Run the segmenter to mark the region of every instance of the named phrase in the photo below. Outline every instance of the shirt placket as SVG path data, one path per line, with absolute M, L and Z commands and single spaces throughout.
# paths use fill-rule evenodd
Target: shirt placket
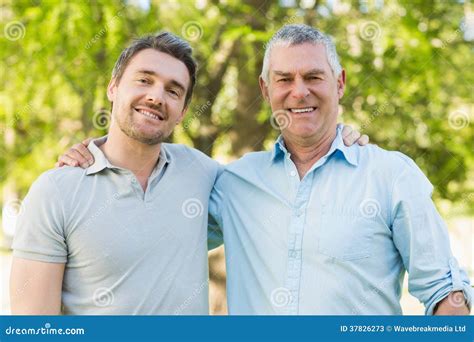
M 311 185 L 313 177 L 305 177 L 300 181 L 296 167 L 288 156 L 285 160 L 285 168 L 288 172 L 288 176 L 294 196 L 291 205 L 291 216 L 288 233 L 288 248 L 287 271 L 285 282 L 285 287 L 289 292 L 289 299 L 288 304 L 285 308 L 284 313 L 290 315 L 294 315 L 298 314 L 299 295 L 301 278 L 302 262 L 302 246 L 305 220 L 306 216 L 306 208 L 311 191 Z

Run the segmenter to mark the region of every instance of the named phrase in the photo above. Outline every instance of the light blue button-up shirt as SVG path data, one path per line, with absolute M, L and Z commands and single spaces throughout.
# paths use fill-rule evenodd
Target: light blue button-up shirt
M 211 195 L 210 214 L 223 231 L 226 257 L 228 310 L 230 314 L 401 314 L 400 300 L 405 270 L 409 273 L 409 291 L 425 305 L 427 314 L 432 314 L 435 305 L 452 291 L 462 290 L 470 303 L 471 291 L 467 275 L 458 265 L 450 250 L 448 232 L 431 199 L 432 185 L 412 160 L 401 153 L 386 151 L 374 145 L 363 147 L 357 145 L 345 146 L 338 126 L 337 135 L 328 153 L 314 164 L 304 177 L 300 178 L 281 137 L 277 141 L 273 151 L 250 153 L 228 166 L 219 178 Z

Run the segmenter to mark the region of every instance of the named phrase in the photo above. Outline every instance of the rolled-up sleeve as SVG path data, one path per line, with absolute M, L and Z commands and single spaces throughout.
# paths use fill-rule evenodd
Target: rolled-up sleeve
M 432 315 L 437 303 L 446 297 L 452 291 L 462 291 L 470 309 L 472 301 L 472 290 L 466 272 L 460 268 L 451 251 L 447 227 L 436 209 L 431 197 L 433 187 L 426 177 L 411 159 L 404 157 L 406 167 L 400 172 L 393 186 L 391 202 L 392 210 L 392 228 L 393 240 L 402 258 L 405 267 L 409 273 L 408 284 L 410 293 L 416 297 L 425 305 L 425 315 Z M 461 306 L 464 302 L 452 304 Z

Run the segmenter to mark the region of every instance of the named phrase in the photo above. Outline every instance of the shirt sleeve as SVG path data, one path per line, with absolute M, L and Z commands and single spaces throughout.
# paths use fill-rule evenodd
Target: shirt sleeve
M 215 183 L 211 193 L 209 205 L 208 232 L 208 250 L 216 248 L 223 244 L 223 239 L 222 222 L 221 211 L 223 204 L 224 199 L 222 189 L 220 188 L 219 179 L 224 169 L 221 167 L 218 174 L 216 183 Z
M 464 270 L 460 268 L 451 251 L 448 231 L 431 198 L 433 187 L 426 177 L 413 161 L 407 157 L 403 156 L 406 164 L 404 169 L 399 175 L 394 184 L 391 203 L 392 207 L 392 228 L 393 240 L 402 258 L 405 267 L 409 275 L 408 281 L 409 292 L 420 300 L 425 306 L 425 315 L 432 315 L 436 304 L 447 296 L 452 291 L 463 291 L 469 307 L 471 307 L 472 295 L 468 276 Z
M 64 222 L 64 214 L 58 188 L 46 172 L 36 180 L 31 187 L 21 206 L 20 213 L 17 220 L 15 233 L 12 247 L 13 249 L 13 256 L 21 258 L 44 262 L 63 263 L 67 262 L 67 246 L 63 228 Z

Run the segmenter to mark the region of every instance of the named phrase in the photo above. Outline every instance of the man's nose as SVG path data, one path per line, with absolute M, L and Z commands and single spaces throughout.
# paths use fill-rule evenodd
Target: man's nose
M 305 80 L 300 79 L 296 78 L 298 79 L 295 79 L 294 84 L 292 91 L 292 96 L 297 99 L 302 99 L 308 96 L 310 92 L 304 81 Z
M 162 105 L 164 100 L 164 87 L 160 85 L 153 86 L 155 87 L 150 88 L 147 94 L 146 98 L 147 102 L 151 102 L 155 105 Z

